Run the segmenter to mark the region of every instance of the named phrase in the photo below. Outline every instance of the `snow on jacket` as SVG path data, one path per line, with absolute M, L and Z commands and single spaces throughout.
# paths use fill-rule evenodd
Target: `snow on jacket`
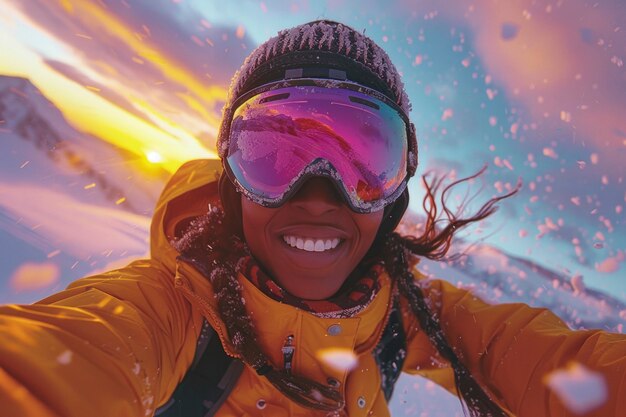
M 158 202 L 151 229 L 151 258 L 133 262 L 125 268 L 78 280 L 63 291 L 32 305 L 11 305 L 0 307 L 0 416 L 67 417 L 151 416 L 156 408 L 166 402 L 191 365 L 204 317 L 217 332 L 227 353 L 236 357 L 217 309 L 210 283 L 192 266 L 179 260 L 170 241 L 187 219 L 206 213 L 207 205 L 218 198 L 217 183 L 220 161 L 203 160 L 186 163 L 170 180 Z M 609 388 L 606 402 L 589 416 L 626 416 L 626 336 L 594 330 L 572 332 L 551 312 L 518 304 L 490 305 L 442 280 L 427 280 L 416 274 L 449 340 L 476 377 L 511 415 L 534 417 L 572 415 L 543 381 L 546 374 L 575 360 L 603 375 Z M 244 277 L 239 277 L 248 309 L 264 351 L 277 367 L 282 363 L 281 348 L 287 335 L 294 334 L 296 347 L 292 370 L 324 383 L 335 377 L 346 400 L 346 416 L 389 416 L 381 386 L 379 372 L 371 352 L 379 340 L 387 318 L 394 290 L 390 279 L 383 276 L 383 286 L 367 307 L 356 316 L 342 319 L 322 318 L 268 298 Z M 302 408 L 288 399 L 247 366 L 230 395 L 216 416 L 321 416 L 325 414 Z M 454 391 L 452 373 L 403 303 L 408 351 L 403 371 L 419 373 Z M 345 348 L 355 351 L 359 363 L 351 372 L 340 372 L 320 362 L 316 353 L 325 348 Z M 340 326 L 341 333 L 327 331 L 332 326 Z M 256 407 L 258 400 L 265 400 L 265 408 Z

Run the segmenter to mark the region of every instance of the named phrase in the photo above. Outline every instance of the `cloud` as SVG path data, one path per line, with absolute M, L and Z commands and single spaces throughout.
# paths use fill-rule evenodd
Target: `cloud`
M 106 7 L 129 27 L 146 33 L 151 43 L 158 45 L 165 55 L 185 68 L 199 79 L 219 85 L 227 85 L 232 76 L 255 45 L 253 41 L 247 36 L 243 27 L 211 23 L 185 4 L 173 4 L 168 0 L 155 0 L 150 2 L 134 3 L 130 7 L 120 2 L 115 2 Z
M 78 69 L 62 62 L 55 60 L 43 58 L 43 62 L 49 67 L 60 74 L 73 81 L 96 93 L 113 104 L 149 123 L 152 124 L 151 119 L 143 112 L 139 110 L 128 100 L 116 91 L 101 83 L 90 78 Z
M 522 0 L 516 0 L 503 3 L 479 3 L 467 9 L 447 7 L 441 10 L 444 15 L 456 15 L 471 27 L 475 41 L 474 46 L 478 55 L 494 81 L 504 86 L 509 97 L 524 104 L 533 120 L 552 129 L 558 128 L 578 138 L 590 140 L 596 147 L 623 148 L 623 139 L 617 132 L 626 130 L 626 121 L 622 116 L 626 111 L 623 95 L 626 84 L 624 76 L 626 68 L 618 63 L 626 57 L 619 57 L 626 47 L 626 40 L 617 29 L 626 17 L 626 9 L 613 2 L 606 2 L 592 7 L 584 3 L 564 2 L 554 5 L 539 2 L 535 4 Z
M 134 114 L 148 115 L 154 113 L 181 126 L 191 132 L 215 132 L 221 116 L 221 108 L 226 97 L 228 82 L 254 45 L 242 28 L 209 24 L 190 8 L 162 0 L 142 3 L 113 2 L 109 4 L 90 2 L 69 3 L 35 0 L 27 2 L 13 1 L 14 5 L 38 27 L 49 33 L 72 51 L 89 71 L 71 70 L 50 58 L 47 63 L 66 76 L 77 81 L 83 78 L 79 74 L 95 74 L 89 77 L 99 86 L 101 95 Z

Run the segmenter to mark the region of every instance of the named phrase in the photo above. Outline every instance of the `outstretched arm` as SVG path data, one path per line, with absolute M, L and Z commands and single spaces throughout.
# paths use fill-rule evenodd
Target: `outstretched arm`
M 9 305 L 0 307 L 0 407 L 2 415 L 82 417 L 87 416 L 151 416 L 157 406 L 168 400 L 192 359 L 202 320 L 194 315 L 182 295 L 175 291 L 171 274 L 155 260 L 134 261 L 128 267 L 75 281 L 68 289 L 32 305 Z
M 626 335 L 609 333 L 599 330 L 572 331 L 560 319 L 547 309 L 532 308 L 524 304 L 487 304 L 468 291 L 460 289 L 444 281 L 434 280 L 420 283 L 431 310 L 439 320 L 448 341 L 475 377 L 499 403 L 518 416 L 576 416 L 574 408 L 566 406 L 562 400 L 546 381 L 546 377 L 554 371 L 567 368 L 570 363 L 579 363 L 604 380 L 606 387 L 606 399 L 602 405 L 589 411 L 585 416 L 618 416 L 626 410 Z M 413 319 L 407 324 L 409 351 L 404 370 L 413 373 L 421 373 L 439 380 L 450 388 L 452 381 L 450 372 L 433 370 L 433 357 L 436 366 L 437 356 L 423 331 L 418 331 L 419 325 Z

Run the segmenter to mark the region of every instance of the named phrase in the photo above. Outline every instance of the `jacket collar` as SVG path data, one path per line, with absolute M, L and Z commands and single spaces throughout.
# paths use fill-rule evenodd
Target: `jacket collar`
M 366 307 L 354 316 L 345 318 L 335 317 L 322 317 L 295 307 L 272 299 L 261 291 L 243 275 L 239 274 L 238 278 L 247 311 L 251 318 L 258 340 L 263 350 L 275 366 L 282 366 L 281 348 L 286 338 L 294 334 L 296 346 L 301 346 L 297 356 L 302 372 L 315 374 L 321 372 L 312 368 L 324 367 L 324 363 L 315 358 L 320 352 L 341 351 L 352 352 L 356 355 L 371 352 L 378 343 L 390 313 L 396 291 L 388 274 L 384 271 L 381 275 L 381 288 Z M 239 357 L 229 340 L 225 324 L 220 316 L 214 291 L 208 279 L 192 264 L 180 258 L 177 261 L 175 280 L 176 287 L 181 290 L 190 303 L 202 313 L 219 336 L 227 354 L 234 357 Z M 324 368 L 323 373 L 327 375 L 333 370 Z M 303 358 L 316 359 L 307 361 Z
M 173 273 L 176 268 L 176 258 L 180 255 L 171 245 L 171 241 L 176 238 L 179 233 L 183 231 L 189 219 L 197 217 L 206 213 L 208 208 L 209 204 L 217 204 L 219 200 L 218 181 L 222 168 L 219 160 L 207 160 L 188 161 L 175 173 L 167 184 L 158 200 L 153 217 L 151 227 L 151 257 L 159 261 Z

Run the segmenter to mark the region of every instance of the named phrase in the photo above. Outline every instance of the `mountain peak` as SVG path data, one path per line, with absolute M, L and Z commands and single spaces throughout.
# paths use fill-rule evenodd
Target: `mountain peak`
M 132 166 L 132 159 L 118 148 L 96 136 L 89 135 L 77 129 L 68 122 L 61 111 L 27 78 L 0 75 L 0 132 L 3 136 L 2 151 L 7 159 L 3 171 L 6 178 L 12 176 L 24 181 L 29 171 L 34 175 L 41 175 L 41 182 L 49 175 L 67 176 L 67 192 L 80 199 L 87 196 L 88 190 L 92 190 L 93 198 L 86 198 L 92 203 L 96 195 L 100 195 L 108 204 L 134 212 L 149 212 L 158 193 L 156 184 L 135 184 L 133 194 L 125 191 L 129 178 L 143 179 L 140 168 Z M 81 176 L 81 181 L 91 181 L 93 188 L 85 189 L 76 185 L 77 176 Z M 35 168 L 31 162 L 28 169 L 22 171 L 24 161 L 40 160 L 39 167 Z M 47 158 L 47 162 L 42 161 L 37 155 Z
M 0 75 L 0 94 L 11 91 L 15 94 L 24 98 L 27 98 L 33 95 L 43 97 L 43 96 L 39 89 L 27 78 L 19 76 Z

